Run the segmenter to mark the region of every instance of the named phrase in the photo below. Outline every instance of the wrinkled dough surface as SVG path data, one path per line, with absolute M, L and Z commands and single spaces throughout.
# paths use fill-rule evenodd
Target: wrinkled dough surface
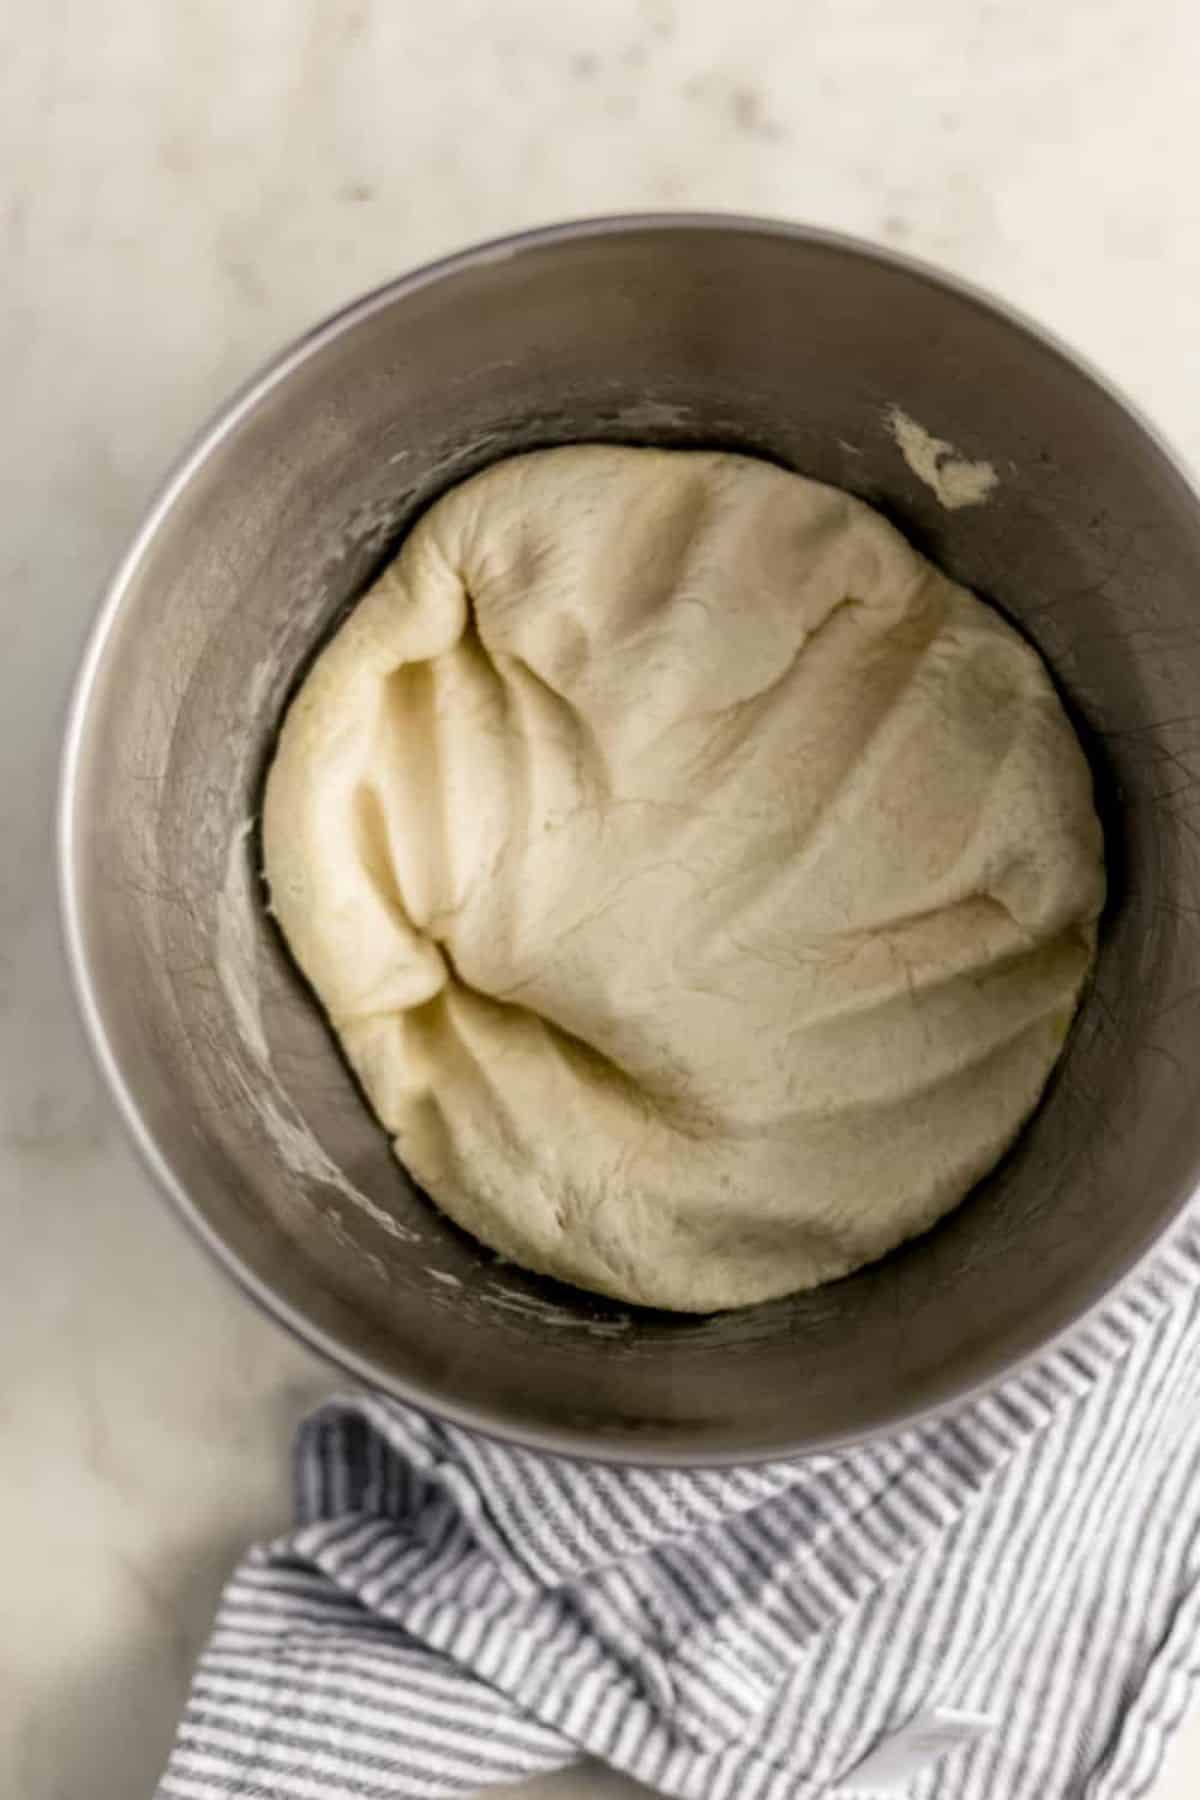
M 846 494 L 738 455 L 579 445 L 510 459 L 463 483 L 434 505 L 316 662 L 287 715 L 266 791 L 263 847 L 277 918 L 407 1169 L 456 1223 L 522 1265 L 630 1301 L 696 1312 L 745 1304 L 841 1276 L 932 1224 L 994 1163 L 1032 1111 L 1059 1051 L 1089 967 L 1103 894 L 1102 846 L 1087 764 L 1039 658 L 996 612 L 941 575 L 872 510 Z

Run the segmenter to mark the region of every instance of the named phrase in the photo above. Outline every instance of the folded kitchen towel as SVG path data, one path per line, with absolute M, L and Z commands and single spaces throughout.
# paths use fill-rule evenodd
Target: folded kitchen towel
M 588 1466 L 491 1442 L 377 1397 L 355 1395 L 326 1405 L 302 1427 L 296 1451 L 296 1528 L 249 1554 L 229 1583 L 159 1793 L 160 1800 L 440 1800 L 550 1770 L 591 1753 L 664 1793 L 700 1800 L 816 1800 L 816 1796 L 899 1792 L 931 1800 L 1127 1800 L 1146 1791 L 1200 1671 L 1200 1221 L 1194 1218 L 1117 1299 L 1037 1364 L 947 1416 L 841 1454 L 732 1470 L 672 1471 Z

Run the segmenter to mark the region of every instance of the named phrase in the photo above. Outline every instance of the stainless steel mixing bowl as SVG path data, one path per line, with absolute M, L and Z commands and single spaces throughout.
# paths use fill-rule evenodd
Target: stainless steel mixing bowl
M 699 1463 L 802 1452 L 886 1430 L 994 1380 L 1078 1320 L 1135 1265 L 1184 1205 L 1200 1170 L 1200 503 L 1177 465 L 1124 403 L 1036 329 L 930 270 L 829 235 L 747 220 L 690 216 L 617 219 L 550 229 L 474 250 L 389 285 L 310 333 L 229 404 L 170 477 L 109 590 L 79 680 L 65 754 L 60 843 L 67 936 L 90 1035 L 130 1129 L 181 1213 L 249 1292 L 311 1344 L 367 1382 L 462 1422 L 532 1444 L 618 1460 Z M 945 1224 L 876 1267 L 811 1294 L 704 1321 L 640 1312 L 543 1281 L 497 1260 L 445 1221 L 398 1169 L 263 908 L 254 822 L 265 763 L 285 701 L 318 644 L 425 504 L 450 483 L 508 451 L 584 438 L 727 446 L 761 453 L 865 497 L 954 575 L 1006 609 L 1048 657 L 1089 744 L 1106 818 L 1112 889 L 1097 979 L 1043 1107 L 1011 1156 Z M 901 458 L 884 418 L 893 403 L 1000 475 L 988 503 L 947 512 Z

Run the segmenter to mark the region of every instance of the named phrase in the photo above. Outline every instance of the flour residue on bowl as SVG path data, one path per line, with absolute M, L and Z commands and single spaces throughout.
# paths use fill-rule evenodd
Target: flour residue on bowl
M 246 844 L 253 829 L 253 819 L 247 819 L 233 832 L 227 854 L 225 876 L 216 906 L 216 972 L 244 1045 L 258 1065 L 266 1070 L 271 1058 L 263 1026 L 254 941 L 250 865 Z
M 537 1325 L 578 1329 L 581 1322 L 576 1312 L 530 1292 L 507 1287 L 498 1282 L 486 1294 L 485 1298 L 491 1307 Z M 586 1320 L 583 1328 L 590 1336 L 612 1338 L 625 1336 L 632 1328 L 632 1317 L 627 1313 L 620 1313 L 611 1318 L 597 1318 Z
M 621 407 L 617 421 L 620 430 L 636 433 L 694 427 L 695 419 L 692 409 L 671 401 L 646 396 Z
M 884 417 L 887 428 L 912 472 L 932 489 L 940 504 L 949 511 L 984 503 L 998 484 L 999 476 L 989 461 L 965 459 L 950 441 L 934 435 L 895 403 L 885 410 Z

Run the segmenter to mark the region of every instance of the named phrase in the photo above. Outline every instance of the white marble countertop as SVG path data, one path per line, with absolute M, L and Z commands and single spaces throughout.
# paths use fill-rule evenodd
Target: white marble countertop
M 436 8 L 378 0 L 126 1 L 62 0 L 41 12 L 0 0 L 0 394 L 4 650 L 0 666 L 0 1548 L 0 1792 L 9 1800 L 135 1800 L 151 1793 L 223 1573 L 243 1542 L 284 1519 L 285 1442 L 294 1419 L 331 1377 L 237 1295 L 182 1234 L 127 1151 L 86 1059 L 60 967 L 51 883 L 50 803 L 63 697 L 97 590 L 166 460 L 223 393 L 284 339 L 357 291 L 451 246 L 540 220 L 610 210 L 703 205 L 782 214 L 867 234 L 943 262 L 1035 312 L 1111 371 L 1200 465 L 1200 115 L 1196 87 L 1200 14 L 1184 0 L 913 0 L 741 0 L 598 0 L 576 9 L 545 0 L 441 0 Z M 1183 1800 L 1200 1786 L 1200 1727 L 1192 1727 L 1156 1791 L 1156 1800 Z M 633 1790 L 587 1769 L 535 1790 L 585 1800 Z

